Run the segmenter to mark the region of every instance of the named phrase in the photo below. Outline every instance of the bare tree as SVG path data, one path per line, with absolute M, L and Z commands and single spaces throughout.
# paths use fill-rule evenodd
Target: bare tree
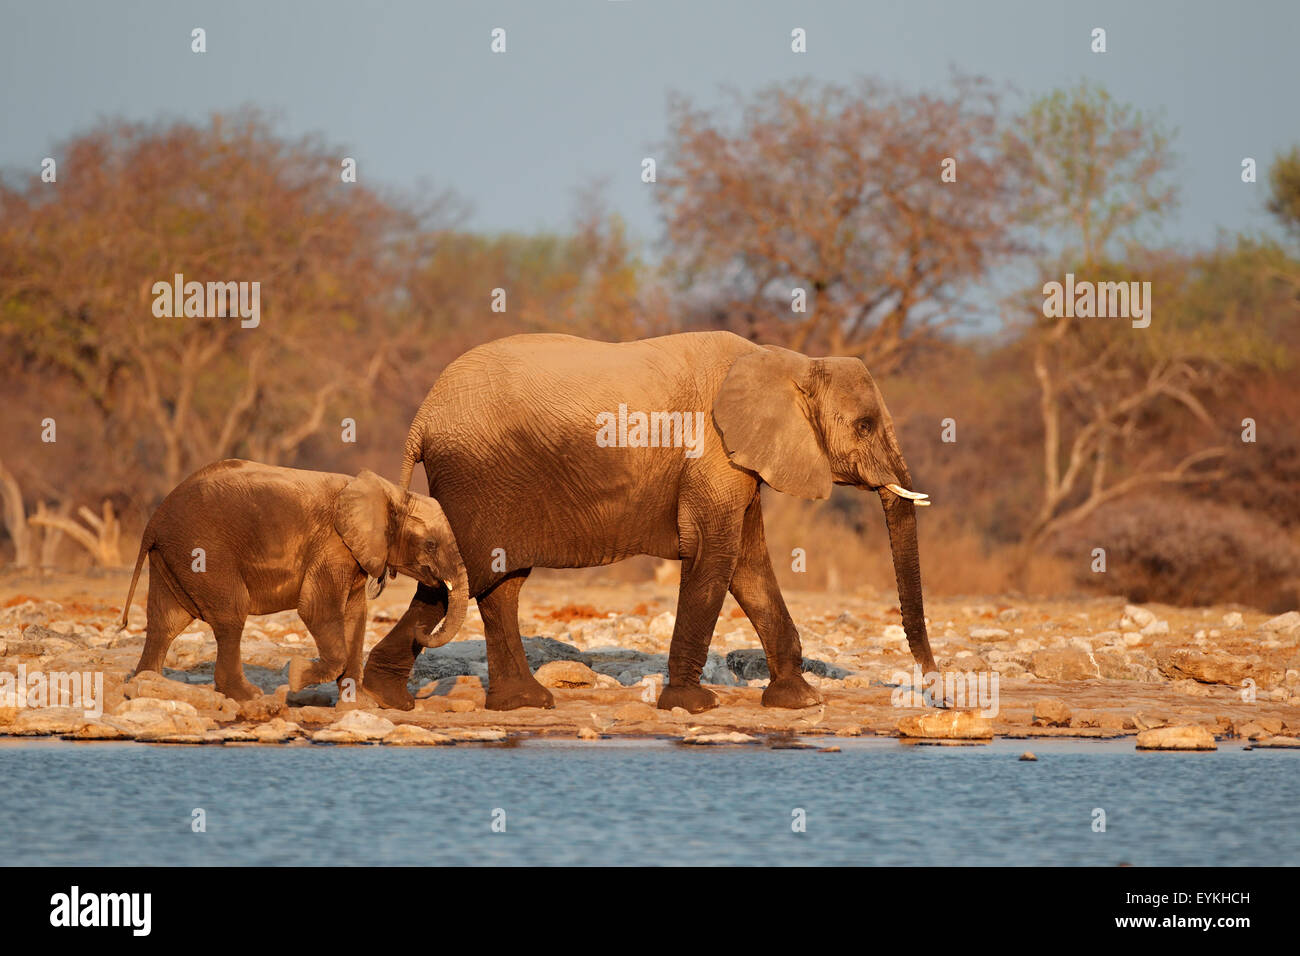
M 1135 328 L 1123 318 L 1079 318 L 1070 311 L 1048 317 L 1042 292 L 1033 289 L 1017 304 L 1014 321 L 1029 333 L 1042 423 L 1043 497 L 1025 538 L 1032 549 L 1059 528 L 1082 520 L 1107 503 L 1144 488 L 1211 481 L 1221 473 L 1216 466 L 1228 452 L 1223 425 L 1207 405 L 1230 362 L 1249 350 L 1250 331 L 1206 310 L 1207 270 L 1216 257 L 1145 253 L 1133 242 L 1143 228 L 1169 212 L 1177 198 L 1169 179 L 1174 160 L 1157 119 L 1117 103 L 1103 91 L 1084 85 L 1037 100 L 1017 125 L 1016 147 L 1031 159 L 1032 194 L 1025 208 L 1027 221 L 1056 241 L 1056 250 L 1039 261 L 1047 281 L 1062 281 L 1068 272 L 1089 283 L 1149 281 L 1158 309 L 1147 328 Z M 1180 431 L 1182 440 L 1167 440 L 1170 427 Z
M 393 343 L 392 319 L 406 262 L 393 249 L 421 223 L 363 186 L 339 181 L 341 154 L 309 137 L 290 142 L 277 137 L 259 113 L 214 116 L 208 126 L 109 123 L 72 140 L 62 151 L 64 168 L 77 170 L 54 190 L 36 181 L 0 191 L 0 306 L 8 320 L 0 336 L 16 361 L 46 374 L 52 390 L 69 389 L 80 399 L 79 429 L 101 428 L 106 445 L 132 455 L 144 482 L 131 490 L 147 499 L 164 492 L 197 466 L 235 454 L 285 462 L 332 418 L 332 408 L 364 402 Z M 244 328 L 240 315 L 158 316 L 155 282 L 170 283 L 178 273 L 189 283 L 259 283 L 261 322 Z
M 107 568 L 118 567 L 125 563 L 121 550 L 121 528 L 111 501 L 104 500 L 99 516 L 85 506 L 78 509 L 78 515 L 85 524 L 78 523 L 63 513 L 49 513 L 42 503 L 38 503 L 37 511 L 29 520 L 32 525 L 48 527 L 63 532 L 87 550 L 96 565 Z
M 23 569 L 31 567 L 34 562 L 34 551 L 32 538 L 19 484 L 13 474 L 0 462 L 0 524 L 8 533 L 14 545 L 15 555 L 13 564 L 16 568 Z
M 704 290 L 719 315 L 749 334 L 777 340 L 791 348 L 861 356 L 876 372 L 892 369 L 914 348 L 957 320 L 962 286 L 1019 248 L 1011 235 L 1019 186 L 1016 155 L 1005 150 L 995 96 L 979 81 L 958 77 L 947 94 L 904 93 L 867 78 L 853 86 L 771 88 L 746 101 L 737 97 L 734 110 L 709 112 L 680 99 L 671 103 L 671 132 L 658 191 L 674 262 L 689 286 Z M 806 291 L 806 312 L 793 309 L 795 288 Z

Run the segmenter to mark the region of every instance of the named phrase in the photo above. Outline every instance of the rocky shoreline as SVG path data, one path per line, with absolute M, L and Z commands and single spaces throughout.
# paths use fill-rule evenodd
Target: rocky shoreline
M 825 705 L 798 712 L 763 708 L 759 702 L 768 673 L 756 634 L 732 603 L 723 609 L 704 676 L 722 705 L 703 714 L 657 710 L 653 704 L 664 677 L 673 622 L 671 590 L 629 585 L 531 584 L 521 616 L 529 665 L 556 697 L 554 710 L 485 711 L 487 670 L 481 623 L 473 609 L 460 640 L 420 655 L 410 686 L 418 701 L 413 711 L 392 711 L 340 701 L 334 684 L 289 694 L 286 669 L 292 656 L 314 657 L 314 643 L 293 611 L 250 620 L 242 649 L 248 678 L 266 693 L 240 704 L 211 688 L 215 643 L 206 625 L 194 624 L 173 643 L 165 672 L 126 679 L 143 646 L 144 612 L 133 606 L 127 630 L 116 631 L 113 579 L 44 582 L 0 601 L 0 673 L 102 672 L 103 715 L 65 707 L 0 707 L 0 737 L 56 736 L 78 741 L 131 740 L 162 744 L 375 744 L 401 746 L 508 743 L 524 735 L 574 738 L 661 737 L 693 744 L 800 746 L 835 751 L 834 737 L 889 736 L 912 742 L 976 744 L 996 738 L 1132 738 L 1139 749 L 1207 750 L 1223 739 L 1239 738 L 1257 747 L 1300 747 L 1300 612 L 1268 616 L 1248 609 L 1140 607 L 1112 599 L 931 601 L 931 638 L 942 667 L 987 690 L 995 677 L 996 707 L 924 708 L 913 691 L 912 664 L 895 606 L 884 596 L 787 595 L 804 640 L 806 678 L 823 693 Z M 407 601 L 399 585 L 372 604 L 366 639 L 367 650 L 384 635 Z

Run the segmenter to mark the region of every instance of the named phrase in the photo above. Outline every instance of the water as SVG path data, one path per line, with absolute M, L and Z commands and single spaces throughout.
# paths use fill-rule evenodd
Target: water
M 193 747 L 12 741 L 0 742 L 0 840 L 5 864 L 305 865 L 392 864 L 711 864 L 1238 865 L 1293 863 L 1300 859 L 1300 751 L 1246 751 L 1230 744 L 1211 754 L 1137 754 L 1131 741 L 998 741 L 982 747 L 914 747 L 879 739 L 843 741 L 841 754 L 759 748 L 690 748 L 663 741 L 528 742 L 512 747 L 391 748 L 369 747 Z M 191 831 L 193 809 L 206 811 L 206 833 Z M 792 832 L 793 809 L 806 811 L 806 833 Z M 1094 807 L 1106 812 L 1106 833 L 1092 832 Z M 491 831 L 496 809 L 505 810 L 505 833 Z M 1035 764 L 1016 760 L 1028 743 L 1040 758 Z

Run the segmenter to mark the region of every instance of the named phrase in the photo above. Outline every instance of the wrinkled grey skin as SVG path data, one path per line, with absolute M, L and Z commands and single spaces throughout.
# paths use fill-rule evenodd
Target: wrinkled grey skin
M 762 699 L 767 706 L 805 707 L 821 700 L 801 675 L 802 645 L 776 583 L 763 534 L 759 482 L 801 498 L 826 498 L 835 482 L 879 493 L 888 527 L 905 629 L 914 655 L 926 670 L 935 670 L 925 628 L 913 502 L 886 489 L 892 483 L 910 491 L 912 482 L 883 399 L 861 360 L 846 358 L 813 359 L 784 349 L 758 346 L 728 332 L 698 332 L 620 344 L 601 343 L 563 335 L 518 335 L 489 343 L 465 353 L 442 373 L 417 413 L 408 435 L 401 482 L 407 485 L 415 462 L 423 461 L 431 490 L 451 521 L 484 622 L 489 668 L 489 709 L 554 705 L 527 667 L 517 622 L 518 592 L 533 566 L 561 568 L 603 565 L 639 554 L 682 560 L 682 575 L 669 659 L 669 678 L 658 704 L 698 712 L 717 705 L 716 696 L 699 682 L 720 607 L 729 590 L 752 622 L 763 644 L 772 677 Z M 406 684 L 423 634 L 441 619 L 447 598 L 441 590 L 421 585 L 403 618 L 370 654 L 364 687 L 388 707 L 412 707 Z M 699 457 L 687 456 L 683 447 L 600 447 L 596 416 L 617 412 L 621 403 L 630 411 L 704 413 Z
M 240 658 L 240 642 L 246 617 L 296 608 L 316 642 L 319 658 L 310 663 L 294 657 L 289 671 L 292 690 L 342 677 L 360 687 L 368 576 L 381 582 L 387 573 L 401 572 L 430 587 L 452 582 L 456 599 L 442 628 L 420 635 L 428 647 L 450 642 L 463 622 L 468 601 L 466 572 L 446 517 L 435 500 L 403 490 L 370 471 L 351 476 L 270 466 L 242 460 L 226 460 L 207 466 L 180 483 L 158 507 L 145 529 L 122 619 L 124 626 L 145 556 L 150 562 L 146 644 L 135 672 L 161 672 L 171 640 L 197 617 L 212 626 L 218 647 L 215 674 L 215 689 L 239 701 L 261 696 L 261 691 L 245 679 Z M 194 549 L 203 548 L 205 570 L 194 570 Z

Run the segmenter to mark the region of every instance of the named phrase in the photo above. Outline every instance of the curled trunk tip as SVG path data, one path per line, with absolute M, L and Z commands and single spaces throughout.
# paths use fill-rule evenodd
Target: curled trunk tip
M 462 562 L 458 567 L 449 584 L 448 605 L 447 613 L 432 631 L 427 633 L 417 631 L 417 639 L 422 646 L 431 648 L 441 646 L 455 639 L 465 620 L 469 598 L 469 590 L 466 570 Z

